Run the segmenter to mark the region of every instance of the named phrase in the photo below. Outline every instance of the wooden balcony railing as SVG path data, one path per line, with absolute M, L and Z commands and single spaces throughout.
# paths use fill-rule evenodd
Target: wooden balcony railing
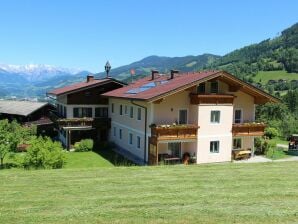
M 190 103 L 193 104 L 233 104 L 234 99 L 235 97 L 234 95 L 220 94 L 190 94 Z
M 151 126 L 151 137 L 156 139 L 156 141 L 165 140 L 196 140 L 197 138 L 197 131 L 199 127 L 200 126 L 193 125 L 187 124 L 189 125 L 167 125 Z
M 232 132 L 234 136 L 262 136 L 264 135 L 264 131 L 266 126 L 264 123 L 257 123 L 251 122 L 253 123 L 245 123 L 237 124 L 233 124 L 232 128 Z
M 93 118 L 71 118 L 67 119 L 63 118 L 62 119 L 58 119 L 57 122 L 59 127 L 91 127 L 93 126 Z
M 89 127 L 103 129 L 109 129 L 111 126 L 111 119 L 109 118 L 71 118 L 67 119 L 63 118 L 61 119 L 59 119 L 56 121 L 59 127 L 76 127 L 74 128 L 81 127 Z

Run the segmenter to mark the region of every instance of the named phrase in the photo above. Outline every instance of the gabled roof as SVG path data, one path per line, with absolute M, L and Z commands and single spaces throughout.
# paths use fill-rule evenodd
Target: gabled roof
M 166 75 L 155 75 L 154 81 L 151 78 L 151 76 L 143 78 L 129 85 L 103 94 L 103 96 L 136 100 L 141 100 L 150 102 L 155 101 L 164 97 L 189 88 L 199 84 L 200 83 L 208 81 L 215 79 L 221 79 L 224 81 L 239 87 L 242 90 L 255 97 L 261 96 L 266 98 L 267 101 L 278 102 L 280 100 L 276 98 L 252 85 L 245 82 L 226 72 L 222 71 L 205 71 L 201 72 L 195 72 L 180 74 L 171 79 Z
M 6 100 L 2 100 L 4 101 L 0 101 L 0 113 L 7 114 L 16 115 L 27 116 L 40 109 L 49 104 L 46 102 L 40 102 L 22 101 L 18 101 Z
M 127 84 L 123 83 L 122 82 L 112 78 L 105 78 L 101 79 L 94 79 L 87 82 L 87 81 L 76 83 L 72 85 L 67 86 L 60 88 L 54 89 L 47 93 L 49 95 L 53 95 L 55 96 L 67 94 L 81 90 L 91 88 L 97 86 L 98 86 L 111 82 L 115 82 L 122 85 L 126 85 Z

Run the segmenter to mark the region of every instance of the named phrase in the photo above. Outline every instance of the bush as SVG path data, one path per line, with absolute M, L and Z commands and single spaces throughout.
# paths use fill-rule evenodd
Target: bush
M 93 148 L 93 144 L 94 144 L 92 139 L 83 139 L 85 140 L 81 140 L 80 142 L 75 143 L 74 147 L 76 152 L 84 152 L 91 151 Z
M 279 132 L 276 128 L 272 127 L 269 127 L 265 129 L 265 131 L 264 135 L 270 139 L 274 138 L 278 136 L 279 136 Z
M 53 169 L 62 168 L 65 163 L 65 154 L 61 145 L 59 142 L 53 142 L 50 138 L 46 137 L 48 138 L 39 137 L 39 138 L 32 139 L 26 153 L 23 164 L 25 168 L 46 169 Z

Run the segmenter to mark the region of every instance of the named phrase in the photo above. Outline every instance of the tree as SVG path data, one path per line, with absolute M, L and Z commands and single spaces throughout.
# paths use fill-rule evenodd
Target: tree
M 23 164 L 25 168 L 46 169 L 53 169 L 62 168 L 65 162 L 65 154 L 62 147 L 60 142 L 53 142 L 50 138 L 46 137 L 45 138 L 41 137 L 37 137 L 39 138 L 33 138 L 30 142 L 30 146 L 28 147 L 27 152 L 24 159 L 24 163 Z
M 18 123 L 15 121 L 10 122 L 7 120 L 0 120 L 0 164 L 2 168 L 4 164 L 4 161 L 3 163 L 5 157 L 8 153 L 16 151 L 17 147 L 18 144 L 29 140 L 35 132 L 34 129 L 36 128 L 32 127 L 23 127 Z

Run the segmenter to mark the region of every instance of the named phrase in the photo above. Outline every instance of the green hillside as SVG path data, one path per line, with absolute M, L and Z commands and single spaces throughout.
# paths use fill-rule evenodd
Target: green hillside
M 27 171 L 17 170 L 1 170 L 0 175 L 0 189 L 2 193 L 0 201 L 0 223 L 12 224 L 17 223 L 126 223 L 206 223 L 256 223 L 268 224 L 281 223 L 298 223 L 298 189 L 297 162 L 280 162 L 278 163 L 242 164 L 224 164 L 158 167 L 132 167 L 50 170 Z
M 267 84 L 269 80 L 279 80 L 281 79 L 289 81 L 294 80 L 298 80 L 298 73 L 289 73 L 284 70 L 279 70 L 281 71 L 259 71 L 253 78 L 254 82 L 257 83 L 259 82 L 263 84 Z
M 145 77 L 143 76 L 149 75 L 152 69 L 157 70 L 162 73 L 168 73 L 172 69 L 176 69 L 185 72 L 196 71 L 201 69 L 211 64 L 221 56 L 209 54 L 205 54 L 196 56 L 174 57 L 170 57 L 150 56 L 143 59 L 139 61 L 131 63 L 131 64 L 111 69 L 110 75 L 115 78 L 123 80 L 127 79 L 130 75 L 130 69 L 134 69 L 136 73 L 136 78 Z M 105 76 L 105 73 L 96 74 L 101 77 Z
M 298 22 L 289 28 L 282 31 L 280 36 L 270 39 L 265 40 L 257 44 L 253 44 L 231 52 L 216 60 L 210 65 L 205 68 L 213 68 L 226 70 L 239 77 L 247 80 L 252 81 L 252 77 L 260 71 L 283 71 L 281 73 L 271 73 L 275 75 L 278 74 L 285 74 L 283 70 L 289 73 L 298 73 Z M 271 79 L 278 79 L 281 77 L 279 75 L 271 77 Z M 262 72 L 257 75 L 263 74 Z

